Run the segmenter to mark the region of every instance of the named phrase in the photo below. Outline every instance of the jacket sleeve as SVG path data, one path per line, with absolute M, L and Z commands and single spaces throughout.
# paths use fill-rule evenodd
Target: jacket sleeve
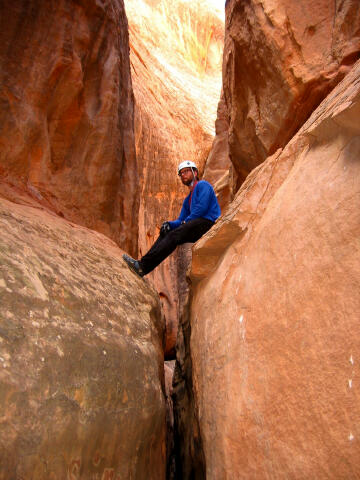
M 182 221 L 186 220 L 186 219 L 190 212 L 189 203 L 189 196 L 187 196 L 183 202 L 182 208 L 179 216 L 178 219 L 177 219 L 173 221 L 169 221 L 169 222 L 171 229 L 175 229 L 176 228 L 180 225 Z
M 201 182 L 195 187 L 192 198 L 190 213 L 185 219 L 186 222 L 193 219 L 203 217 L 208 213 L 210 206 L 211 201 L 212 189 L 211 185 L 205 182 Z

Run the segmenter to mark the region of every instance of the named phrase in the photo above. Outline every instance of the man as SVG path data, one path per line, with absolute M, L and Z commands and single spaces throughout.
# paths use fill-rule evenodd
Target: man
M 180 214 L 177 220 L 164 222 L 160 230 L 160 235 L 148 252 L 139 260 L 134 259 L 125 254 L 122 256 L 130 268 L 141 277 L 149 273 L 174 251 L 178 245 L 189 242 L 194 243 L 210 229 L 214 224 L 215 220 L 219 217 L 221 212 L 213 187 L 206 181 L 198 179 L 198 170 L 194 162 L 190 161 L 183 161 L 178 167 L 178 174 L 183 184 L 187 186 L 190 190 L 189 195 L 184 200 Z

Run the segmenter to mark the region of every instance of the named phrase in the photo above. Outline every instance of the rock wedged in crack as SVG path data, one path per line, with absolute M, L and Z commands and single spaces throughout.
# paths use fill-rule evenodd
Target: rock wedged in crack
M 121 258 L 122 251 L 110 240 L 100 234 L 72 224 L 44 211 L 19 205 L 0 199 L 0 418 L 0 476 L 2 480 L 21 478 L 41 480 L 75 478 L 86 480 L 91 478 L 114 479 L 165 479 L 165 413 L 163 355 L 163 330 L 158 296 L 148 283 L 131 272 Z
M 191 277 L 194 283 L 191 311 L 191 354 L 195 400 L 205 458 L 207 479 L 295 478 L 300 479 L 354 479 L 360 476 L 359 448 L 360 436 L 360 393 L 355 384 L 359 374 L 360 330 L 358 314 L 360 310 L 360 190 L 360 61 L 319 106 L 284 150 L 275 153 L 249 175 L 226 214 L 194 247 Z
M 176 474 L 175 452 L 174 447 L 174 413 L 172 396 L 173 390 L 173 380 L 175 365 L 175 360 L 164 361 L 165 390 L 166 398 L 166 466 L 167 464 L 166 473 L 166 480 L 173 480 L 177 479 Z

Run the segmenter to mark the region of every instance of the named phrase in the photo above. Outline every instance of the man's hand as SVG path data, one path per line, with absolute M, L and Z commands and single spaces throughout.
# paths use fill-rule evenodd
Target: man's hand
M 167 221 L 163 223 L 160 229 L 160 234 L 162 237 L 166 235 L 171 229 L 170 225 L 168 221 Z

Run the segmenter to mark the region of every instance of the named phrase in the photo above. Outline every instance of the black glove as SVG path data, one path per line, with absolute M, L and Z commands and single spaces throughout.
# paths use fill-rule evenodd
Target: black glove
M 162 237 L 166 235 L 171 229 L 170 225 L 171 224 L 167 221 L 163 223 L 160 229 L 160 234 Z

